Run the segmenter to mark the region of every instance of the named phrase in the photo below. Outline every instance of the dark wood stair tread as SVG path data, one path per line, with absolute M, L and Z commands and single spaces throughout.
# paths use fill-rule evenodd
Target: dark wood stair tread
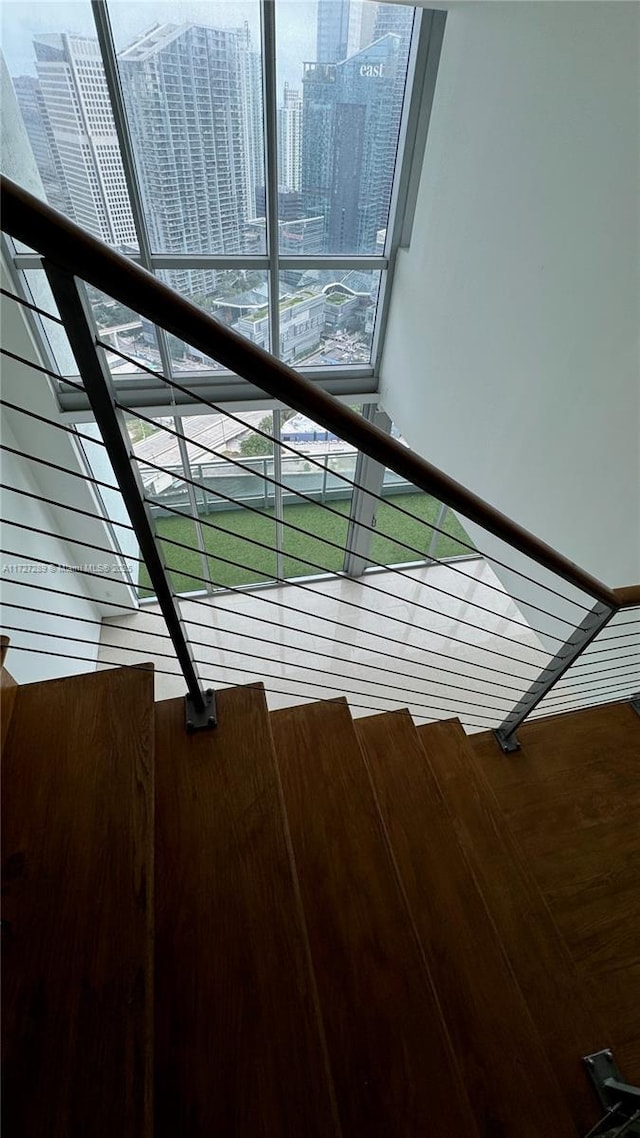
M 223 690 L 216 694 L 219 722 L 215 730 L 186 734 L 184 727 L 184 700 L 176 699 L 156 704 L 156 1134 L 171 1136 L 233 1135 L 244 1138 L 303 1135 L 307 1138 L 331 1138 L 338 1131 L 299 898 L 294 878 L 264 692 L 261 685 Z
M 278 710 L 270 715 L 308 931 L 310 947 L 344 1138 L 387 1138 L 395 1134 L 448 1138 L 478 1135 L 422 954 L 419 949 L 346 701 L 331 701 Z
M 471 743 L 457 720 L 421 726 L 417 731 L 451 814 L 460 841 L 499 934 L 529 1011 L 576 1123 L 585 1131 L 596 1121 L 597 1109 L 581 1063 L 581 1057 L 608 1044 L 589 992 L 577 972 L 564 941 L 531 872 L 530 867 L 474 755 Z M 504 764 L 517 763 L 518 756 L 501 756 Z
M 17 686 L 11 728 L 3 756 L 3 1122 L 13 1138 L 48 1138 L 50 1134 L 90 1135 L 94 1138 L 151 1138 L 153 978 L 152 945 L 153 852 L 153 671 L 124 668 Z
M 469 738 L 477 767 L 490 784 L 566 944 L 583 983 L 588 984 L 606 1042 L 620 1058 L 620 1065 L 630 1082 L 640 1083 L 640 959 L 638 930 L 640 882 L 640 828 L 637 823 L 640 800 L 640 719 L 631 706 L 622 703 L 589 708 L 566 715 L 524 724 L 519 733 L 521 750 L 506 764 L 492 736 L 483 733 Z
M 543 1047 L 497 931 L 455 829 L 448 807 L 409 713 L 400 711 L 355 720 L 356 733 L 363 748 L 391 846 L 419 938 L 481 1134 L 486 1138 L 499 1134 L 505 1138 L 537 1138 L 541 1135 L 575 1138 L 575 1128 L 553 1071 L 552 1060 Z M 444 725 L 437 738 L 443 764 L 459 743 L 456 726 Z

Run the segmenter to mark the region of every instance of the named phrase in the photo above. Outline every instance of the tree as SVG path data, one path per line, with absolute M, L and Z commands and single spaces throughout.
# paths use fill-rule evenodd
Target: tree
M 240 441 L 240 453 L 244 456 L 260 456 L 273 454 L 273 441 L 253 433 Z

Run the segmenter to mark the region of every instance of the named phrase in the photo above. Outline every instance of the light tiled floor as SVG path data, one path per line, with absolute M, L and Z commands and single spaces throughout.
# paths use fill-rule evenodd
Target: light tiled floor
M 355 716 L 408 706 L 417 723 L 458 715 L 469 731 L 497 726 L 550 658 L 487 564 L 479 559 L 458 563 L 459 573 L 441 565 L 371 574 L 357 581 L 343 578 L 278 586 L 254 592 L 239 592 L 182 602 L 182 610 L 204 684 L 215 688 L 264 681 L 270 708 L 346 695 Z M 185 694 L 184 680 L 177 673 L 175 657 L 156 605 L 135 615 L 103 622 L 100 663 L 133 663 L 151 660 L 156 666 L 156 699 Z

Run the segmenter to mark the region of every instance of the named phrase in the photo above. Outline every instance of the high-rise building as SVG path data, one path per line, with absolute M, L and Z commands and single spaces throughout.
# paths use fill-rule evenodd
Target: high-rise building
M 399 37 L 398 59 L 395 78 L 393 117 L 399 125 L 403 107 L 408 63 L 414 17 L 413 9 L 403 4 L 380 3 L 376 5 L 376 15 L 373 35 L 376 41 L 386 35 L 392 34 Z M 389 212 L 397 147 L 397 133 L 386 138 L 386 152 L 381 154 L 381 162 L 386 172 L 385 185 L 382 200 L 382 213 L 386 219 Z
M 255 217 L 258 213 L 256 195 L 265 184 L 264 139 L 262 99 L 262 68 L 260 52 L 252 50 L 248 23 L 244 23 L 243 31 L 239 33 L 241 48 L 238 56 L 241 76 L 241 94 L 246 144 L 246 159 L 248 194 L 248 217 Z
M 302 192 L 280 187 L 277 194 L 278 218 L 282 221 L 292 221 L 303 217 L 302 198 Z M 256 190 L 256 218 L 264 218 L 266 214 L 266 190 L 263 185 Z
M 13 78 L 12 82 L 25 127 L 42 182 L 47 201 L 54 207 L 73 219 L 73 213 L 51 125 L 45 106 L 39 81 L 35 76 L 27 75 Z
M 49 141 L 54 154 L 57 176 L 62 177 L 61 194 L 68 200 L 72 217 L 91 233 L 116 246 L 136 246 L 137 240 L 99 46 L 96 38 L 56 33 L 35 37 L 34 45 L 41 98 L 49 128 Z
M 375 33 L 374 28 L 379 9 L 396 6 L 372 3 L 372 0 L 318 0 L 317 19 L 317 52 L 316 57 L 318 62 L 339 62 L 366 47 L 385 32 Z
M 369 0 L 350 0 L 350 5 L 347 50 L 346 55 L 350 56 L 367 46 L 384 33 L 376 34 L 374 30 L 378 9 L 383 6 L 374 3 Z
M 403 41 L 403 49 L 408 54 L 409 44 L 414 16 L 414 11 L 412 7 L 399 3 L 383 3 L 373 4 L 365 3 L 363 7 L 372 9 L 375 16 L 373 28 L 373 39 L 378 39 L 390 33 L 400 36 Z
M 278 185 L 284 189 L 296 191 L 300 191 L 301 177 L 302 110 L 302 98 L 300 91 L 292 88 L 284 82 L 283 103 L 278 110 Z
M 349 34 L 350 0 L 318 0 L 317 11 L 317 46 L 316 53 L 317 61 L 323 63 L 335 63 L 345 58 L 347 54 Z
M 311 257 L 321 255 L 324 251 L 325 224 L 323 216 L 278 221 L 278 244 L 281 257 Z M 262 216 L 247 222 L 247 247 L 250 251 L 252 241 L 256 248 L 264 248 L 266 229 L 266 219 Z M 305 270 L 288 268 L 280 270 L 280 278 L 287 284 L 296 286 Z
M 152 247 L 171 254 L 243 254 L 245 224 L 255 212 L 255 187 L 262 179 L 263 160 L 258 128 L 260 120 L 260 66 L 251 53 L 248 29 L 230 30 L 190 24 L 178 26 L 166 24 L 149 31 L 119 55 L 120 72 Z M 171 271 L 168 280 L 178 290 L 201 293 L 215 288 L 215 272 Z
M 396 104 L 397 73 L 401 40 L 390 33 L 338 64 L 306 63 L 303 75 L 303 141 L 302 184 L 304 213 L 308 216 L 324 215 L 326 251 L 333 253 L 375 253 L 378 231 L 387 225 L 390 186 L 393 172 L 387 165 L 389 155 L 395 153 L 399 111 Z
M 278 213 L 278 242 L 280 254 L 284 256 L 316 256 L 324 253 L 325 241 L 325 220 L 324 215 L 305 217 L 302 212 L 302 194 L 298 191 L 279 188 L 277 197 Z M 258 210 L 256 218 L 250 221 L 246 227 L 247 241 L 247 252 L 251 252 L 252 246 L 258 254 L 264 247 L 266 240 L 266 194 L 263 186 L 256 195 Z M 296 285 L 302 275 L 302 270 L 281 270 L 280 278 L 288 284 Z
M 329 203 L 333 171 L 332 153 L 335 103 L 336 69 L 334 64 L 318 62 L 303 64 L 303 124 L 301 181 L 303 200 L 303 212 L 311 216 L 323 216 L 325 220 L 325 231 L 328 223 Z
M 286 222 L 279 222 L 279 248 L 282 256 L 306 256 L 313 257 L 323 253 L 324 219 L 320 217 L 306 217 Z M 299 278 L 300 274 L 297 270 L 293 278 L 295 283 Z M 286 270 L 283 270 L 283 278 L 287 280 Z

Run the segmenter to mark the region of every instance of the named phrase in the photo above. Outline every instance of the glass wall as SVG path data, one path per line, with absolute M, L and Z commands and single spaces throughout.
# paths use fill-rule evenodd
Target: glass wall
M 177 592 L 210 591 L 271 581 L 276 577 L 276 532 L 273 475 L 273 446 L 264 436 L 273 432 L 271 413 L 251 412 L 233 418 L 223 414 L 151 419 L 140 414 L 131 416 L 127 422 L 132 448 L 173 584 Z M 148 582 L 143 568 L 139 582 L 142 597 Z
M 283 448 L 282 464 L 284 532 L 283 536 L 284 574 L 287 578 L 343 570 L 357 454 L 356 450 L 301 415 L 291 414 L 283 422 L 280 433 L 284 444 L 293 448 L 296 454 Z
M 472 543 L 454 512 L 430 495 L 416 490 L 388 468 L 384 473 L 382 492 L 384 502 L 380 504 L 376 516 L 376 534 L 372 537 L 370 557 L 373 563 L 388 565 L 408 563 L 425 559 L 435 561 L 470 555 L 473 551 Z
M 398 476 L 371 463 L 363 470 L 357 450 L 295 411 L 256 411 L 239 413 L 152 417 L 138 413 L 126 420 L 132 449 L 173 584 L 179 593 L 215 591 L 335 573 L 355 575 L 387 565 L 414 565 L 474 555 L 472 544 L 454 513 Z M 138 584 L 140 597 L 149 597 L 147 573 L 141 568 Z M 362 502 L 362 493 L 374 504 L 370 515 Z
M 392 205 L 403 153 L 405 95 L 413 80 L 408 61 L 420 13 L 405 5 L 346 0 L 159 1 L 113 0 L 93 5 L 83 0 L 29 6 L 10 0 L 3 7 L 4 45 L 17 103 L 2 110 L 26 158 L 23 182 L 72 219 L 244 338 L 350 399 L 374 394 L 397 227 Z M 295 412 L 262 409 L 253 389 L 216 359 L 216 333 L 201 351 L 94 287 L 86 295 L 102 351 L 129 417 L 130 443 L 175 587 L 180 593 L 241 587 L 327 572 L 359 574 L 367 568 L 468 554 L 463 529 L 439 504 L 370 462 L 329 432 Z M 53 309 L 40 260 L 16 248 L 13 266 L 27 277 L 31 294 Z M 83 393 L 60 388 L 62 409 L 84 410 Z M 63 342 L 55 354 L 61 373 L 78 379 Z M 224 412 L 247 398 L 254 400 L 246 413 Z M 149 594 L 144 571 L 137 582 L 142 596 Z M 52 331 L 40 320 L 43 343 Z
M 12 130 L 20 134 L 31 163 L 23 181 L 85 229 L 130 257 L 243 336 L 295 366 L 344 380 L 345 390 L 363 374 L 374 374 L 378 299 L 388 271 L 391 192 L 399 169 L 401 127 L 415 9 L 360 0 L 267 0 L 157 2 L 114 0 L 93 6 L 83 0 L 27 6 L 10 0 L 3 7 L 4 46 L 17 102 Z M 215 381 L 224 366 L 127 310 L 92 291 L 90 299 L 99 333 L 134 362 L 109 358 L 113 375 L 130 383 L 144 365 L 176 379 L 189 374 Z M 147 374 L 139 383 L 147 390 L 155 381 Z M 24 267 L 37 268 L 37 259 L 27 257 Z

